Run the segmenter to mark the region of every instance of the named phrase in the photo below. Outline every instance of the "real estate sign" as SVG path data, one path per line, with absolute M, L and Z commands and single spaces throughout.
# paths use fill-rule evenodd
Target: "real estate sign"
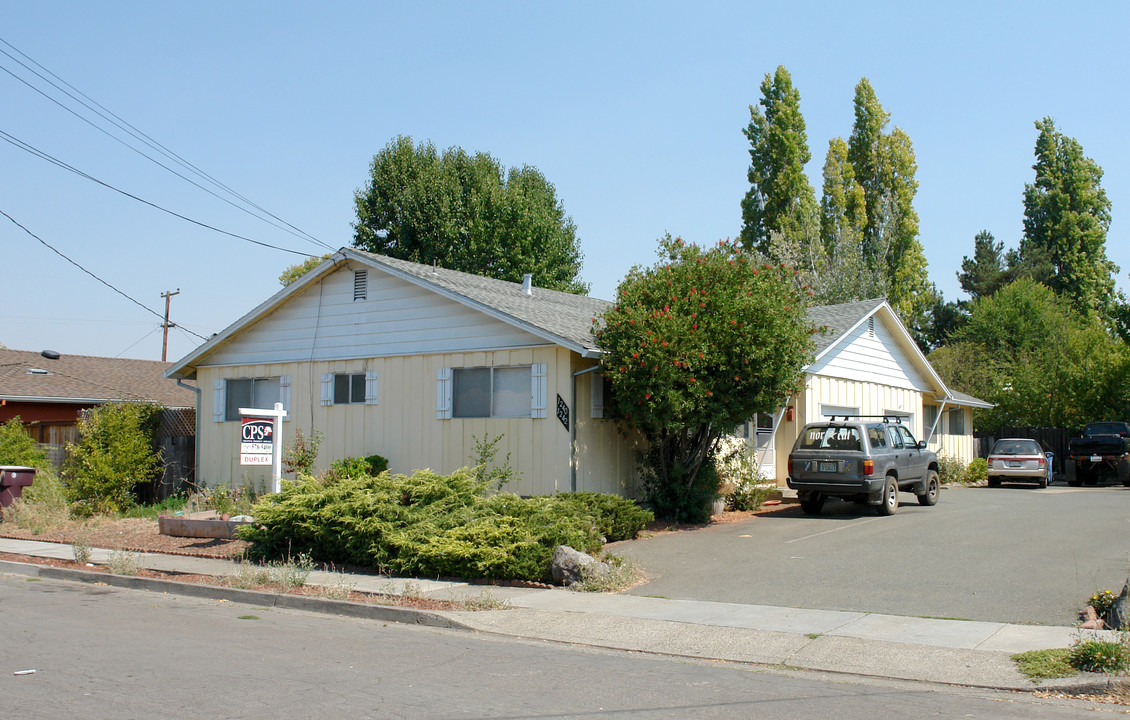
M 242 423 L 240 449 L 240 465 L 272 465 L 274 448 L 274 422 L 271 418 L 253 417 L 242 417 Z

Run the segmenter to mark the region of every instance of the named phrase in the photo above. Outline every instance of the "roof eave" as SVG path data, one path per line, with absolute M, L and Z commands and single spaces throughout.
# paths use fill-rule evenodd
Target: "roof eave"
M 188 354 L 165 371 L 164 377 L 174 379 L 196 379 L 196 363 L 229 339 L 287 300 L 293 295 L 320 278 L 345 258 L 344 248 L 335 253 L 298 280 L 288 285 Z
M 500 310 L 455 292 L 412 274 L 382 263 L 377 259 L 356 252 L 348 248 L 343 248 L 340 252 L 347 258 L 366 264 L 415 285 L 429 290 L 449 299 L 543 339 L 577 353 L 585 357 L 599 356 L 600 351 L 589 349 L 572 340 L 548 331 L 541 327 L 514 317 Z

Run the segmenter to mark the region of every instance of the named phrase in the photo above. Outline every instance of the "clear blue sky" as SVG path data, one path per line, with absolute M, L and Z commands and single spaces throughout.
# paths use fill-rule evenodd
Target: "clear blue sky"
M 781 3 L 731 2 L 510 3 L 76 2 L 6 0 L 0 37 L 167 147 L 278 216 L 336 248 L 350 244 L 354 191 L 364 185 L 371 157 L 398 134 L 492 154 L 507 166 L 531 164 L 545 172 L 577 226 L 585 258 L 582 274 L 595 296 L 608 298 L 631 265 L 654 261 L 655 239 L 667 231 L 704 244 L 738 234 L 749 147 L 742 133 L 764 75 L 783 63 L 799 89 L 813 158 L 807 172 L 818 193 L 828 140 L 851 133 L 853 87 L 866 75 L 892 118 L 913 140 L 918 166 L 917 208 L 931 277 L 951 300 L 961 295 L 954 275 L 981 228 L 1015 248 L 1022 231 L 1022 191 L 1033 176 L 1034 121 L 1049 115 L 1103 167 L 1114 214 L 1106 252 L 1120 266 L 1119 287 L 1127 289 L 1130 176 L 1126 39 L 1130 6 L 1123 2 Z M 0 209 L 70 257 L 149 307 L 163 312 L 162 291 L 181 289 L 172 304 L 172 320 L 205 337 L 226 327 L 279 289 L 277 277 L 297 256 L 248 244 L 175 219 L 0 142 Z M 101 285 L 0 217 L 3 299 L 0 309 L 0 341 L 10 348 L 157 359 L 160 355 L 159 319 Z M 210 225 L 309 254 L 322 249 L 247 216 L 143 159 L 10 76 L 0 71 L 0 130 L 128 192 Z M 170 360 L 185 356 L 200 340 L 175 329 L 170 336 Z M 0 54 L 0 66 L 30 80 L 28 73 Z

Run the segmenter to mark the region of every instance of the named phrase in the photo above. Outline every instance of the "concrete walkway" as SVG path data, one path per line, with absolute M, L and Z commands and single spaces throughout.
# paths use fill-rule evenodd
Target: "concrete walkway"
M 1072 628 L 951 620 L 578 592 L 562 589 L 518 588 L 429 580 L 409 580 L 372 575 L 313 571 L 306 582 L 312 585 L 342 585 L 364 592 L 417 595 L 442 600 L 491 599 L 507 603 L 506 609 L 477 611 L 416 611 L 397 608 L 382 619 L 456 627 L 503 635 L 615 649 L 726 661 L 1003 689 L 1031 689 L 1037 686 L 1017 672 L 1009 656 L 1022 651 L 1069 646 L 1085 632 Z M 221 576 L 236 574 L 239 563 L 226 560 L 144 553 L 136 555 L 140 567 L 163 571 Z M 47 558 L 75 559 L 71 545 L 0 538 L 0 552 Z M 192 595 L 260 604 L 273 595 L 214 586 L 192 586 Z M 358 614 L 352 603 L 305 597 L 284 606 L 338 614 Z M 168 592 L 189 592 L 179 584 L 133 577 L 116 584 Z M 0 563 L 0 572 L 27 575 L 47 573 L 34 564 Z M 50 576 L 105 582 L 108 576 L 54 570 Z M 1065 681 L 1050 681 L 1040 687 L 1068 688 L 1097 678 L 1083 676 Z M 92 548 L 90 562 L 107 564 L 112 551 Z

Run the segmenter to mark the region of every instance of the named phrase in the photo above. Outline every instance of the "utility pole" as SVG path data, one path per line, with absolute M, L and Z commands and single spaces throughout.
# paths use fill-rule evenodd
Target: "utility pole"
M 169 323 L 171 297 L 180 293 L 179 287 L 176 291 L 171 291 L 160 294 L 165 300 L 165 312 L 163 326 L 163 336 L 161 361 L 164 362 L 167 360 L 167 348 L 168 332 L 170 327 L 176 327 L 175 323 Z

